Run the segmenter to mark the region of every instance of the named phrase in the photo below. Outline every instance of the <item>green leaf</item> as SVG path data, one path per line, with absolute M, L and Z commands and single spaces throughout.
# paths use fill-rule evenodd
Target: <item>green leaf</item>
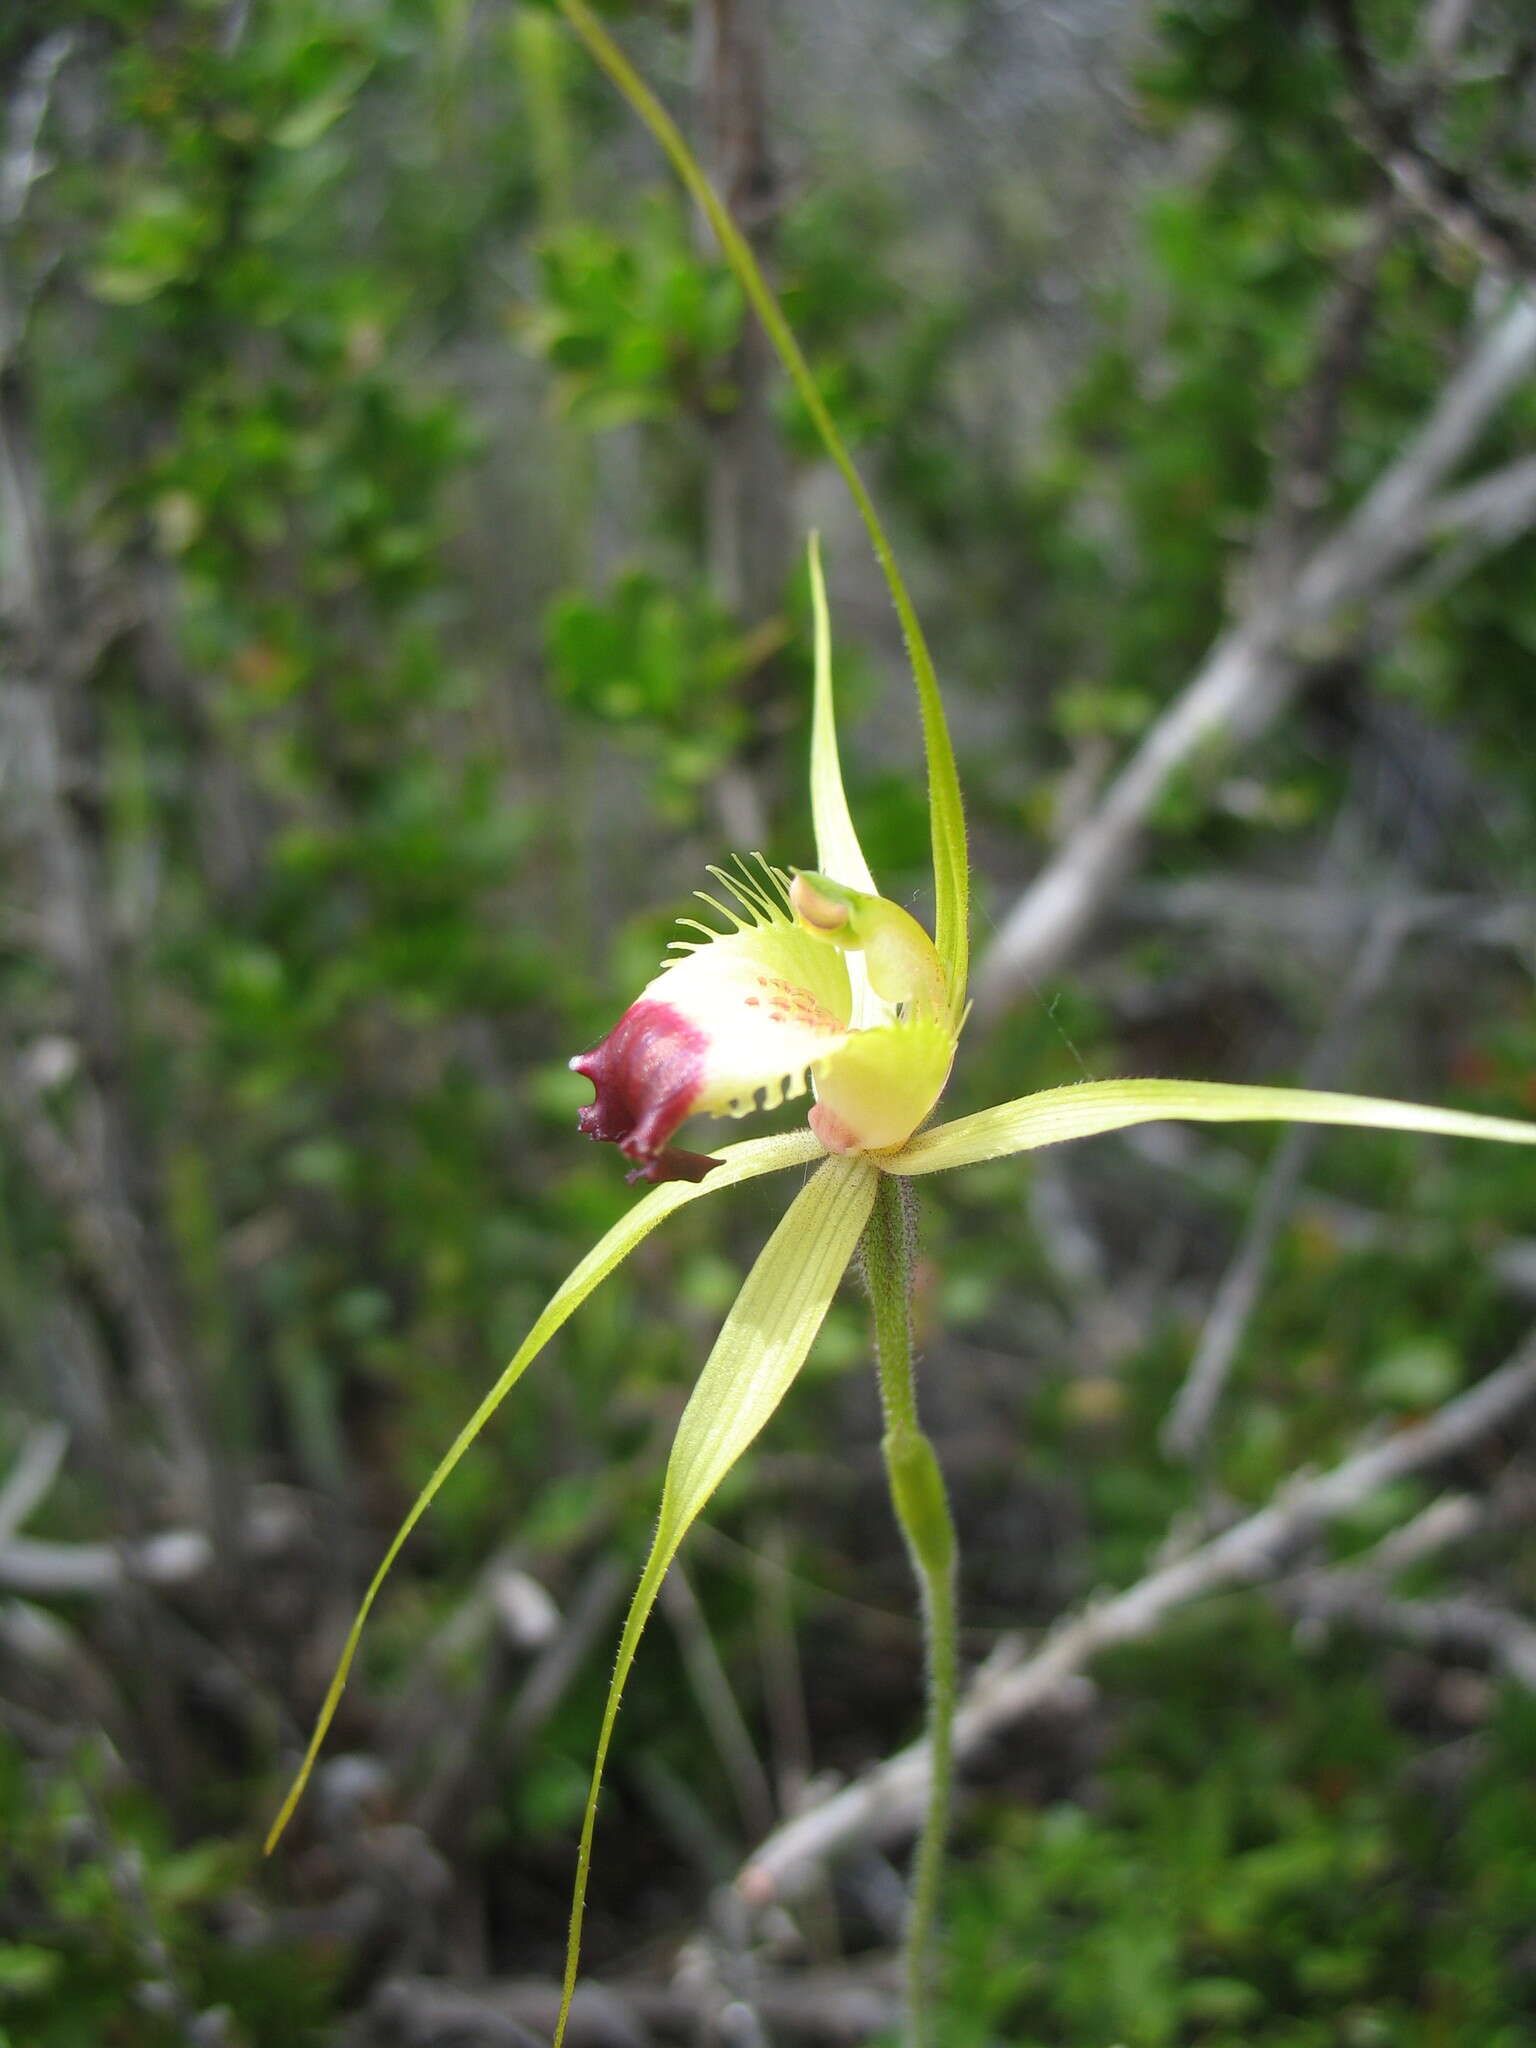
M 1435 1408 L 1456 1393 L 1465 1383 L 1464 1361 L 1455 1347 L 1445 1338 L 1427 1334 L 1400 1344 L 1368 1366 L 1361 1381 L 1363 1393 L 1373 1401 L 1410 1412 Z
M 372 58 L 365 53 L 351 53 L 339 48 L 324 54 L 322 75 L 311 83 L 309 94 L 270 128 L 268 140 L 279 148 L 292 151 L 309 150 L 348 109 L 372 68 Z
M 582 0 L 559 0 L 560 10 L 595 59 L 657 141 L 684 185 L 709 220 L 724 256 L 749 299 L 859 511 L 901 623 L 918 696 L 928 773 L 930 829 L 935 895 L 935 945 L 943 962 L 953 1018 L 957 1025 L 964 1012 L 968 970 L 968 915 L 969 875 L 963 807 L 953 752 L 931 654 L 883 525 L 782 310 L 764 278 L 751 248 L 713 189 L 677 127 Z
M 814 621 L 814 692 L 810 771 L 810 788 L 818 868 L 839 882 L 872 896 L 879 894 L 857 835 L 843 784 L 835 719 L 830 626 L 819 538 L 814 532 L 809 538 L 809 569 Z
M 103 238 L 98 261 L 88 280 L 95 296 L 111 304 L 138 306 L 190 277 L 217 237 L 216 223 L 204 200 L 167 185 L 150 185 L 131 193 L 124 209 Z
M 1385 1099 L 1284 1088 L 1168 1080 L 1124 1080 L 1071 1086 L 1036 1093 L 926 1131 L 879 1163 L 888 1171 L 909 1175 L 940 1171 L 1148 1122 L 1168 1120 L 1216 1122 L 1273 1121 L 1394 1130 L 1536 1145 L 1536 1124 Z
M 20 2000 L 38 1995 L 50 1989 L 58 1982 L 63 1970 L 63 1958 L 56 1952 L 36 1944 L 22 1943 L 0 1943 L 0 1998 Z
M 553 2048 L 560 2048 L 574 1990 L 597 1804 L 614 1724 L 638 1644 L 663 1579 L 693 1521 L 772 1415 L 800 1370 L 871 1214 L 877 1183 L 874 1167 L 862 1154 L 828 1158 L 784 1215 L 746 1279 L 681 1418 L 668 1465 L 655 1538 L 628 1614 L 606 1703 L 580 1839 L 564 1988 Z
M 344 1689 L 364 1625 L 384 1581 L 406 1541 L 435 1496 L 525 1370 L 572 1313 L 660 1222 L 691 1200 L 780 1169 L 803 1164 L 819 1155 L 822 1148 L 810 1132 L 795 1132 L 722 1148 L 718 1164 L 702 1182 L 666 1182 L 647 1193 L 582 1259 L 552 1297 L 515 1355 L 482 1399 L 428 1479 L 394 1535 L 355 1615 L 299 1770 L 268 1833 L 265 1846 L 269 1854 L 281 1836 L 305 1788 Z

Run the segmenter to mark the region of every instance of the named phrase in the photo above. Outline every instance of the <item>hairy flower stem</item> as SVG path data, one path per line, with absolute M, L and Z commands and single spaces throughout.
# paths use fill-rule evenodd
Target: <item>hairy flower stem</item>
M 919 1586 L 924 1626 L 931 1773 L 928 1803 L 914 1862 L 906 1938 L 906 2048 L 923 2048 L 928 2038 L 927 2018 L 937 1902 L 950 1817 L 953 1769 L 953 1725 L 958 1683 L 955 1531 L 937 1458 L 919 1423 L 913 1374 L 910 1304 L 913 1242 L 912 1194 L 905 1181 L 883 1174 L 862 1243 L 864 1273 L 872 1304 L 885 1432 L 882 1445 L 892 1500 Z

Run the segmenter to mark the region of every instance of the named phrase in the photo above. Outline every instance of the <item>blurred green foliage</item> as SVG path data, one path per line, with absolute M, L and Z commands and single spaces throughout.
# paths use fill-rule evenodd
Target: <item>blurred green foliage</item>
M 77 2048 L 81 2042 L 131 2041 L 138 2048 L 171 2048 L 187 2039 L 187 2013 L 216 2008 L 238 2015 L 239 2039 L 272 2048 L 316 2042 L 331 2002 L 331 1971 L 296 1943 L 276 1958 L 220 1936 L 219 1920 L 235 1886 L 249 1879 L 254 1845 L 235 1837 L 177 1846 L 157 1805 L 124 1782 L 121 1767 L 103 1744 L 82 1742 L 65 1771 L 43 1773 L 0 1745 L 0 1879 L 5 1887 L 7 1922 L 26 1926 L 26 1938 L 0 1940 L 0 2042 L 26 2048 Z
M 1535 1819 L 1529 1785 L 1519 1781 L 1536 1729 L 1528 1697 L 1504 1700 L 1479 1756 L 1446 1784 L 1383 1709 L 1380 1686 L 1345 1649 L 1303 1665 L 1283 1629 L 1227 1608 L 1185 1626 L 1166 1644 L 1106 1664 L 1106 1680 L 1139 1700 L 1123 1717 L 1101 1769 L 1095 1812 L 1071 1804 L 1000 1815 L 955 1882 L 950 2039 L 959 2048 L 1005 2039 L 1054 2046 L 1104 2040 L 1145 2048 L 1195 2041 L 1213 2048 L 1424 2048 L 1451 2039 L 1513 2047 L 1525 2038 L 1532 1875 L 1517 1843 Z

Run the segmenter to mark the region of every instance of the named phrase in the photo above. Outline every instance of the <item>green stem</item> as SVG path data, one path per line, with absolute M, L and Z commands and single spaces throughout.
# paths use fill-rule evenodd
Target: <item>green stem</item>
M 914 1861 L 906 1941 L 906 2048 L 925 2048 L 936 1910 L 952 1804 L 954 1718 L 958 1686 L 956 1539 L 942 1476 L 933 1448 L 919 1424 L 913 1373 L 910 1308 L 912 1247 L 911 1191 L 904 1180 L 882 1174 L 874 1209 L 863 1239 L 863 1265 L 872 1304 L 885 1431 L 883 1449 L 892 1500 L 920 1589 L 924 1627 L 931 1769 L 927 1807 Z

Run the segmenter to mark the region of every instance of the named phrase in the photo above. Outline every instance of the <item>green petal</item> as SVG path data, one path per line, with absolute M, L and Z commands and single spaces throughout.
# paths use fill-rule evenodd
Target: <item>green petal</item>
M 781 309 L 762 274 L 752 250 L 709 183 L 677 127 L 583 0 L 558 0 L 565 18 L 653 136 L 710 222 L 725 257 L 754 308 L 775 351 L 807 409 L 860 514 L 902 626 L 918 697 L 928 770 L 930 829 L 935 891 L 935 943 L 945 970 L 952 1016 L 957 1026 L 965 1011 L 968 968 L 968 864 L 963 807 L 953 752 L 931 654 L 885 529 Z
M 957 1041 L 948 1024 L 912 1019 L 851 1034 L 842 1047 L 817 1063 L 813 1071 L 817 1104 L 810 1117 L 811 1127 L 830 1151 L 881 1151 L 904 1144 L 930 1114 L 948 1079 Z
M 1153 1121 L 1276 1121 L 1384 1129 L 1536 1145 L 1536 1124 L 1383 1099 L 1285 1088 L 1158 1080 L 1127 1080 L 1084 1084 L 1037 1093 L 924 1132 L 901 1151 L 878 1162 L 887 1170 L 906 1175 L 941 1171 L 1048 1145 Z
M 303 1761 L 267 1837 L 265 1847 L 269 1854 L 282 1834 L 304 1790 L 340 1700 L 368 1614 L 402 1547 L 440 1488 L 528 1366 L 573 1312 L 660 1222 L 686 1203 L 764 1174 L 802 1164 L 822 1154 L 818 1141 L 807 1131 L 740 1143 L 724 1149 L 709 1176 L 700 1182 L 673 1181 L 657 1187 L 640 1199 L 580 1262 L 553 1295 L 520 1348 L 476 1408 L 416 1498 L 391 1541 L 352 1622 Z
M 603 1718 L 580 1840 L 564 1988 L 553 2048 L 560 2048 L 575 1983 L 598 1796 L 617 1712 L 644 1626 L 664 1577 L 689 1527 L 773 1413 L 799 1372 L 870 1215 L 878 1179 L 867 1159 L 830 1159 L 799 1194 L 775 1230 L 744 1283 L 681 1418 L 668 1465 L 655 1539 L 626 1620 Z
M 842 777 L 834 711 L 830 626 L 818 535 L 812 533 L 809 543 L 809 569 L 814 621 L 815 675 L 810 768 L 810 788 L 818 868 L 838 881 L 871 896 L 878 893 L 851 816 Z

